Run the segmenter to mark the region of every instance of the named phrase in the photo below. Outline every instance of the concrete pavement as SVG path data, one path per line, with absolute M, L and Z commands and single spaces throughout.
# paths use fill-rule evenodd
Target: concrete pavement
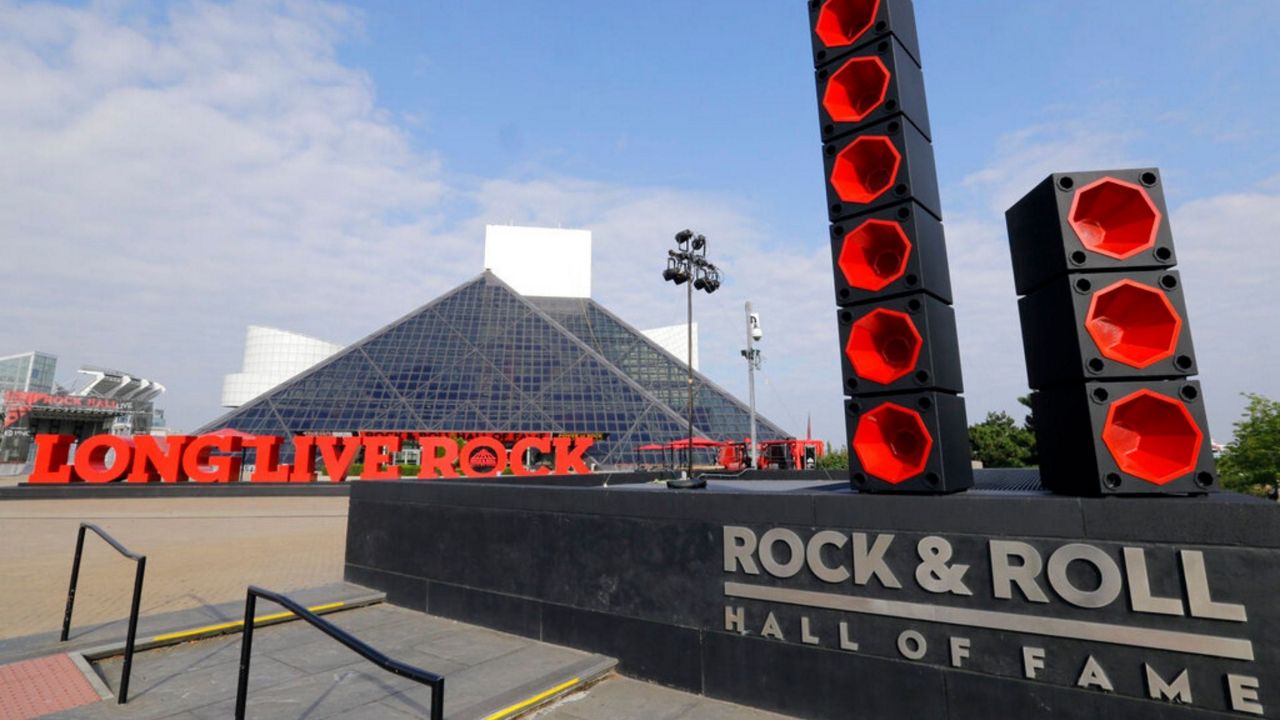
M 774 720 L 783 717 L 612 675 L 615 662 L 608 658 L 387 605 L 374 605 L 325 617 L 391 657 L 445 677 L 445 716 L 450 720 L 502 720 L 525 716 L 559 720 Z M 247 716 L 266 719 L 325 718 L 397 719 L 430 716 L 431 696 L 429 688 L 383 671 L 306 624 L 296 621 L 255 631 Z M 129 704 L 120 706 L 110 700 L 82 706 L 48 717 L 87 720 L 122 718 L 193 720 L 232 717 L 241 640 L 238 634 L 142 652 L 135 657 Z M 121 660 L 117 656 L 95 666 L 113 692 L 117 689 Z M 561 689 L 540 701 L 535 699 L 556 687 Z
M 78 522 L 96 522 L 130 549 L 149 556 L 139 641 L 156 632 L 237 619 L 248 583 L 288 593 L 307 604 L 368 592 L 352 586 L 332 587 L 341 580 L 346 528 L 347 498 L 249 497 L 245 498 L 157 498 L 3 501 L 0 509 L 0 663 L 56 661 L 66 651 L 123 640 L 134 566 L 92 535 L 87 537 L 70 643 L 57 643 Z M 561 720 L 715 720 L 719 719 L 766 720 L 782 717 L 619 677 L 610 659 L 382 604 L 325 616 L 392 657 L 446 676 L 446 716 L 452 720 L 493 720 L 527 716 Z M 426 687 L 384 672 L 307 625 L 297 620 L 255 632 L 250 718 L 427 718 L 431 695 Z M 114 698 L 73 708 L 52 718 L 226 718 L 232 715 L 240 642 L 239 633 L 136 653 L 128 705 L 116 705 Z M 113 692 L 117 691 L 123 658 L 114 656 L 95 663 L 93 674 Z M 539 702 L 530 702 L 552 688 L 561 689 Z M 275 606 L 260 604 L 260 615 Z
M 149 615 L 243 599 L 246 586 L 252 583 L 284 591 L 341 581 L 346 527 L 347 498 L 251 497 L 243 498 L 171 498 L 104 500 L 26 500 L 0 501 L 0 640 L 60 628 L 79 521 L 95 522 L 131 550 L 149 557 L 141 613 Z M 128 615 L 135 566 L 97 538 L 88 535 L 85 545 L 73 627 L 91 626 Z

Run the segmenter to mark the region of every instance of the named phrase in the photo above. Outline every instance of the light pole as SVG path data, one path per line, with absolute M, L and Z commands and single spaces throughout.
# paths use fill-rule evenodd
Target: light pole
M 745 304 L 747 327 L 747 348 L 740 353 L 747 360 L 748 368 L 749 397 L 750 409 L 750 446 L 747 454 L 748 460 L 748 468 L 753 470 L 757 468 L 758 445 L 755 396 L 754 373 L 761 366 L 760 351 L 754 348 L 754 342 L 762 339 L 763 335 L 758 314 L 753 313 L 751 304 L 748 300 Z
M 710 294 L 717 290 L 721 285 L 719 269 L 707 260 L 706 238 L 687 229 L 675 234 L 676 250 L 668 250 L 667 265 L 662 278 L 677 285 L 687 284 L 687 347 L 688 437 L 686 473 L 684 477 L 668 481 L 668 487 L 676 489 L 697 489 L 706 487 L 705 480 L 693 476 L 694 431 L 693 427 L 694 407 L 693 348 L 692 325 L 693 320 L 692 305 L 693 289 L 702 290 Z

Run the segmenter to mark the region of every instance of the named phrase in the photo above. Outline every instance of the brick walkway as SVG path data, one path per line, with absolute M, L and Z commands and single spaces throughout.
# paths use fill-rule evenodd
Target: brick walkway
M 78 522 L 84 520 L 96 523 L 130 549 L 149 557 L 141 613 L 148 615 L 242 599 L 246 586 L 252 582 L 283 591 L 341 581 L 345 539 L 347 498 L 206 498 L 0 501 L 0 568 L 4 568 L 0 591 L 0 639 L 60 629 Z M 86 541 L 72 630 L 127 616 L 135 566 L 91 534 Z
M 0 666 L 0 720 L 25 720 L 99 701 L 98 695 L 69 656 L 62 654 Z

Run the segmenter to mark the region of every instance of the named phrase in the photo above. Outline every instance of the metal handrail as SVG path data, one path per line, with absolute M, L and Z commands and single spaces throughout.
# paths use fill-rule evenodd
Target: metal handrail
M 135 580 L 128 626 L 124 659 L 117 704 L 123 704 L 127 702 L 129 684 L 146 562 L 146 556 L 137 554 L 128 549 L 95 524 L 85 522 L 81 522 L 78 530 L 76 546 L 61 634 L 60 642 L 68 641 L 71 620 L 73 611 L 86 528 L 91 530 L 123 556 L 136 562 Z
M 444 677 L 406 664 L 390 658 L 307 609 L 284 595 L 252 585 L 247 589 L 235 713 L 235 720 L 243 720 L 245 716 L 256 605 L 256 597 L 262 597 L 282 606 L 310 624 L 384 670 L 397 675 L 431 687 L 431 720 L 443 720 Z

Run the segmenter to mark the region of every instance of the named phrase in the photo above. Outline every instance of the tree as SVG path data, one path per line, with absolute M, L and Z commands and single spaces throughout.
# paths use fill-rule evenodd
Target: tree
M 831 450 L 817 460 L 816 466 L 818 469 L 833 470 L 847 470 L 849 467 L 849 456 L 847 448 L 843 448 L 840 450 Z M 827 448 L 833 447 L 829 442 Z
M 1280 403 L 1257 394 L 1245 393 L 1248 402 L 1243 418 L 1235 423 L 1233 440 L 1227 445 L 1218 461 L 1218 466 L 1223 488 L 1258 495 L 1266 495 L 1280 480 Z
M 982 462 L 984 467 L 1026 467 L 1035 460 L 1035 437 L 1033 432 L 1025 427 L 1019 427 L 1014 419 L 1005 412 L 989 412 L 985 420 L 968 428 L 972 458 Z
M 1028 410 L 1028 414 L 1024 417 L 1024 428 L 1034 433 L 1035 429 L 1035 420 L 1033 400 L 1031 394 L 1017 397 L 1017 402 Z

